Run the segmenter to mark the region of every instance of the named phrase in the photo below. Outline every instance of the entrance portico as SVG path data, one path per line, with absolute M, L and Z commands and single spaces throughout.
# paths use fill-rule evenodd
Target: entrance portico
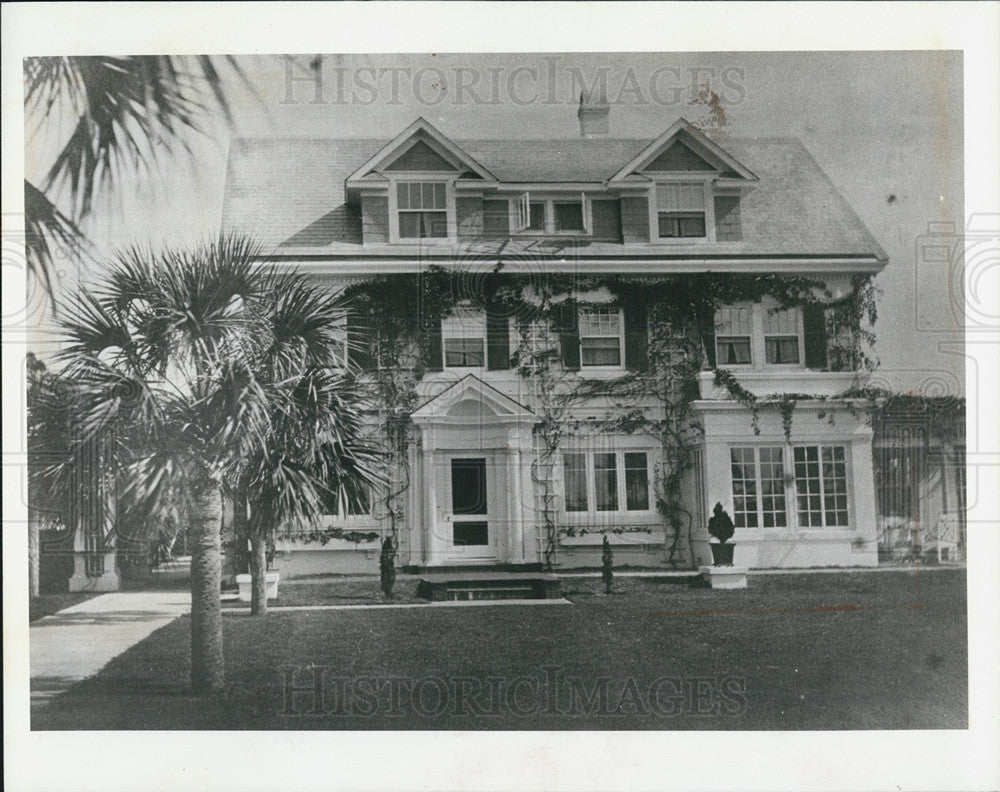
M 411 468 L 415 486 L 411 487 L 409 531 L 403 550 L 403 563 L 409 566 L 506 565 L 538 564 L 541 556 L 534 507 L 532 428 L 538 417 L 528 408 L 471 374 L 453 384 L 419 408 L 411 415 L 420 438 L 411 453 Z

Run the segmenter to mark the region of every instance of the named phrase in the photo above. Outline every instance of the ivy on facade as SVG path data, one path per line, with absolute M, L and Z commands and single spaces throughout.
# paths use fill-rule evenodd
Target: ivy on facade
M 539 502 L 544 537 L 543 560 L 548 568 L 554 563 L 560 530 L 554 475 L 556 458 L 569 432 L 645 435 L 656 440 L 662 453 L 654 466 L 655 506 L 667 529 L 667 563 L 682 564 L 683 539 L 691 547 L 693 515 L 683 506 L 682 488 L 704 431 L 690 409 L 698 396 L 698 372 L 715 368 L 714 382 L 750 409 L 751 423 L 757 434 L 759 409 L 772 405 L 779 409 L 786 438 L 790 438 L 796 402 L 813 396 L 792 393 L 761 399 L 742 386 L 733 372 L 714 366 L 708 349 L 716 310 L 723 305 L 773 298 L 780 309 L 811 305 L 824 311 L 830 370 L 867 371 L 877 365 L 867 355 L 874 338 L 868 326 L 876 317 L 873 277 L 854 277 L 849 294 L 835 300 L 822 282 L 794 276 L 709 273 L 675 275 L 595 276 L 503 273 L 500 262 L 487 272 L 449 271 L 435 266 L 420 274 L 385 275 L 351 285 L 347 291 L 360 322 L 357 338 L 351 338 L 356 360 L 373 384 L 372 410 L 389 472 L 380 515 L 388 520 L 395 547 L 405 512 L 404 496 L 410 486 L 409 451 L 416 438 L 410 418 L 418 403 L 417 386 L 425 372 L 432 330 L 464 302 L 507 318 L 517 331 L 517 345 L 511 349 L 510 362 L 530 396 L 537 419 L 534 428 L 536 451 L 531 471 Z M 558 336 L 567 311 L 583 304 L 637 305 L 647 323 L 645 364 L 615 379 L 598 379 L 567 371 L 560 364 Z M 580 417 L 578 406 L 602 403 L 601 415 Z

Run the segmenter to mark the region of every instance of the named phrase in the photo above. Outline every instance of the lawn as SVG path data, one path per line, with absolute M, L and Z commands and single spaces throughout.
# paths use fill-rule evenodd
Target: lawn
M 603 596 L 599 579 L 565 579 L 562 588 L 573 605 L 441 607 L 272 613 L 264 620 L 231 613 L 224 619 L 228 689 L 215 699 L 199 700 L 187 695 L 189 621 L 185 617 L 165 627 L 33 715 L 33 729 L 878 729 L 966 728 L 967 721 L 967 657 L 965 571 L 942 571 L 753 576 L 748 590 L 724 592 L 620 577 L 614 596 Z
M 34 622 L 44 617 L 65 609 L 100 595 L 100 592 L 72 592 L 74 593 L 44 594 L 29 598 L 29 622 Z

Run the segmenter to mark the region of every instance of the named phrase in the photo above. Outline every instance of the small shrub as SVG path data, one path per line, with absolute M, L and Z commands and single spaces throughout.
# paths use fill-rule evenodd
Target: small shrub
M 708 530 L 711 536 L 717 539 L 720 543 L 725 544 L 733 535 L 735 531 L 735 527 L 731 518 L 718 501 L 713 510 L 713 515 L 708 522 Z
M 380 558 L 380 578 L 382 591 L 387 599 L 392 598 L 392 592 L 396 578 L 395 561 L 395 546 L 391 536 L 386 536 L 382 543 Z
M 607 536 L 604 536 L 602 546 L 602 577 L 605 589 L 605 594 L 611 595 L 612 591 L 613 571 L 613 554 Z

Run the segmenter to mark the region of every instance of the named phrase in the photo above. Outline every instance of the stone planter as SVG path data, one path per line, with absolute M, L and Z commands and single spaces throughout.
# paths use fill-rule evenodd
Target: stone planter
M 239 588 L 238 598 L 242 602 L 251 602 L 252 598 L 252 576 L 249 574 L 240 574 L 235 577 Z M 279 571 L 269 571 L 265 573 L 265 592 L 267 600 L 276 599 L 278 594 Z
M 698 568 L 705 583 L 709 588 L 718 589 L 741 589 L 747 587 L 747 571 L 746 567 L 724 566 L 703 566 Z
M 734 544 L 728 543 L 710 543 L 713 559 L 714 566 L 732 566 L 733 562 Z

